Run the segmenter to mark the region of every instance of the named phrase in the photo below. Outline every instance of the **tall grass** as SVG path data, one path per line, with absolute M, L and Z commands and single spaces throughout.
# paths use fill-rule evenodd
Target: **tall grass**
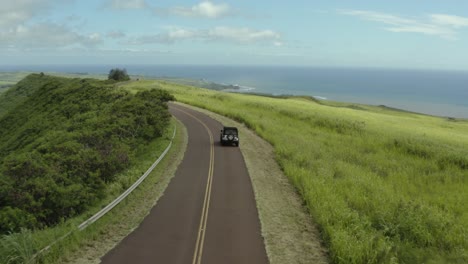
M 0 241 L 0 252 L 3 252 L 0 256 L 0 263 L 11 264 L 29 263 L 33 264 L 36 263 L 33 258 L 35 253 L 36 247 L 31 231 L 22 228 L 21 232 L 13 234 L 8 235 L 4 235 Z
M 157 86 L 168 90 L 174 94 L 178 100 L 213 111 L 243 122 L 274 146 L 278 163 L 302 197 L 312 216 L 318 224 L 334 263 L 466 263 L 468 259 L 468 131 L 468 121 L 432 117 L 397 111 L 382 107 L 317 102 L 303 98 L 274 98 L 217 92 L 163 82 L 146 81 L 127 85 L 128 90 L 148 89 Z

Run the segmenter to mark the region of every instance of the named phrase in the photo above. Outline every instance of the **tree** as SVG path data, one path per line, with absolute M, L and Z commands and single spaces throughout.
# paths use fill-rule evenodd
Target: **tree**
M 131 79 L 127 73 L 126 69 L 122 69 L 116 68 L 115 69 L 111 69 L 109 73 L 108 78 L 109 80 L 122 81 L 127 81 Z

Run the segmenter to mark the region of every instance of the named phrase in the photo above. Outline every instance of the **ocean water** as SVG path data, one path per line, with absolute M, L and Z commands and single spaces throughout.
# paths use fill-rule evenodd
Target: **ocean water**
M 105 74 L 112 68 L 118 67 L 126 68 L 129 73 L 154 77 L 178 77 L 210 81 L 227 84 L 238 84 L 243 92 L 265 93 L 279 95 L 305 95 L 314 96 L 321 99 L 357 103 L 363 103 L 375 105 L 383 105 L 426 114 L 464 118 L 468 118 L 468 72 L 456 71 L 375 69 L 351 68 L 288 67 L 272 66 L 208 66 L 186 65 L 41 65 L 28 66 L 23 65 L 19 66 L 0 66 L 0 71 L 48 71 L 74 73 L 101 73 Z

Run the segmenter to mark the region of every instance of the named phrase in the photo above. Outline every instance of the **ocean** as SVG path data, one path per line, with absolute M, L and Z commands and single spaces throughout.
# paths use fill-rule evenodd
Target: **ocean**
M 201 79 L 218 83 L 238 85 L 242 92 L 264 93 L 278 95 L 309 95 L 320 99 L 356 103 L 362 103 L 376 105 L 384 105 L 405 110 L 440 116 L 463 118 L 468 118 L 468 72 L 458 71 L 415 70 L 351 68 L 290 67 L 274 66 L 207 66 L 185 65 L 57 65 L 7 66 L 2 65 L 0 71 L 36 71 L 53 72 L 107 74 L 110 69 L 117 67 L 126 68 L 129 74 L 142 75 L 150 77 L 177 77 L 193 79 Z

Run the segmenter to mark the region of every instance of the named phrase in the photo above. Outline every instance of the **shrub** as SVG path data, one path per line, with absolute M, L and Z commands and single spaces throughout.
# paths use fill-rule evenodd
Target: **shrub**
M 108 79 L 110 80 L 121 81 L 127 81 L 131 79 L 127 73 L 126 69 L 122 69 L 116 68 L 115 69 L 111 69 L 108 75 Z

